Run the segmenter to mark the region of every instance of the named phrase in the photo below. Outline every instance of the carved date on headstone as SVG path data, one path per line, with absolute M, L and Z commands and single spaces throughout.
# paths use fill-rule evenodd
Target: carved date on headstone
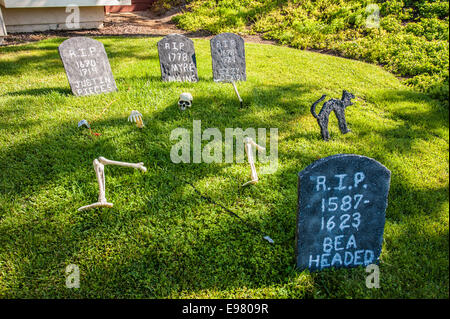
M 66 73 L 70 86 L 74 95 L 79 96 L 85 96 L 113 92 L 118 90 L 113 76 L 108 58 L 103 44 L 96 40 L 85 37 L 73 37 L 63 42 L 58 48 Z
M 210 41 L 212 61 L 213 77 L 214 81 L 219 82 L 225 82 L 246 81 L 246 70 L 245 53 L 244 40 L 238 35 L 231 33 L 223 33 L 213 37 Z
M 198 76 L 194 46 L 193 41 L 185 36 L 177 34 L 170 34 L 158 42 L 158 51 L 161 69 L 162 80 L 172 82 L 172 81 L 185 82 L 198 82 Z
M 296 244 L 296 251 L 297 269 L 321 270 L 330 267 L 334 268 L 365 266 L 373 263 L 377 263 L 381 252 L 385 221 L 385 214 L 390 183 L 390 171 L 380 163 L 370 158 L 362 156 L 349 154 L 339 154 L 318 160 L 299 173 L 298 188 L 298 202 Z

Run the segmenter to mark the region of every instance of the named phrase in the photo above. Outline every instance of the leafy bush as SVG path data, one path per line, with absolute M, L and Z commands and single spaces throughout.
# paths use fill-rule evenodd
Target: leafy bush
M 178 26 L 189 31 L 205 30 L 215 34 L 223 32 L 234 32 L 244 34 L 260 33 L 264 38 L 276 40 L 280 43 L 303 49 L 322 49 L 331 50 L 340 55 L 382 65 L 390 71 L 404 78 L 406 84 L 433 95 L 448 104 L 449 94 L 448 86 L 449 50 L 449 5 L 447 1 L 420 0 L 416 1 L 407 0 L 375 1 L 331 0 L 226 0 L 222 1 L 210 0 L 191 0 L 187 6 L 188 11 L 174 18 Z M 375 29 L 367 24 L 368 20 L 379 24 Z M 371 3 L 375 3 L 379 10 L 379 17 L 375 8 Z

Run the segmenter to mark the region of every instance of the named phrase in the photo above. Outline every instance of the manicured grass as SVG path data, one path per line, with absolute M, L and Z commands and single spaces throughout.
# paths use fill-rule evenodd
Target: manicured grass
M 241 109 L 231 85 L 214 83 L 212 78 L 209 41 L 195 39 L 200 83 L 161 83 L 155 38 L 99 38 L 105 44 L 119 89 L 117 93 L 79 98 L 72 95 L 56 48 L 64 39 L 47 40 L 37 43 L 0 49 L 0 297 L 29 298 L 339 298 L 449 298 L 448 246 L 449 202 L 448 194 L 449 144 L 448 109 L 439 102 L 405 87 L 396 77 L 379 67 L 356 61 L 276 46 L 246 44 L 248 81 L 237 85 L 248 108 Z M 380 289 L 366 289 L 364 268 L 333 270 L 312 273 L 295 271 L 294 242 L 297 194 L 297 173 L 317 159 L 339 153 L 361 154 L 378 160 L 393 172 L 380 268 Z M 274 174 L 260 176 L 260 183 L 247 188 L 239 187 L 249 179 L 249 164 L 173 164 L 170 159 L 170 132 L 179 126 L 192 131 L 193 120 L 201 120 L 203 129 L 217 127 L 224 134 L 225 128 L 279 128 L 279 168 Z M 335 117 L 331 121 L 331 142 L 322 142 L 317 124 L 309 112 L 310 105 L 323 94 L 339 98 L 344 88 L 357 96 L 356 104 L 347 109 L 347 118 L 352 134 L 340 135 Z M 91 162 L 99 156 L 121 161 L 145 162 L 148 173 L 117 167 L 106 166 L 106 195 L 114 208 L 79 212 L 76 208 L 96 201 L 99 192 Z M 191 181 L 201 192 L 238 213 L 245 220 L 271 236 L 277 244 L 271 246 L 257 234 L 218 207 L 203 200 L 177 176 Z M 81 274 L 81 289 L 66 289 L 65 267 L 69 264 L 78 264 Z M 194 107 L 181 113 L 176 106 L 179 93 L 190 91 L 194 97 Z M 142 131 L 126 121 L 131 109 L 143 112 L 146 127 Z M 93 138 L 76 124 L 86 118 L 101 136 Z

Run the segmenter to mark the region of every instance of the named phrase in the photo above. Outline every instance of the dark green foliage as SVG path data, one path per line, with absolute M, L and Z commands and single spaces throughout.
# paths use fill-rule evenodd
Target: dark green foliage
M 174 18 L 179 27 L 190 31 L 205 30 L 215 34 L 222 32 L 253 33 L 261 33 L 264 38 L 277 40 L 279 43 L 303 49 L 330 50 L 336 54 L 385 66 L 387 70 L 405 78 L 405 83 L 430 94 L 439 99 L 448 106 L 449 62 L 449 6 L 447 1 L 404 1 L 400 0 L 384 1 L 326 0 L 243 0 L 227 0 L 223 1 L 207 0 L 195 0 L 187 7 L 191 10 Z M 380 13 L 379 28 L 367 28 L 366 21 L 375 11 L 367 9 L 368 3 L 377 3 Z

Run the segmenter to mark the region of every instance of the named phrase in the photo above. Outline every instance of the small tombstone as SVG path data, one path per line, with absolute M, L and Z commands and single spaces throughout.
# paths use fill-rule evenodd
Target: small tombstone
M 231 33 L 223 33 L 213 37 L 210 41 L 212 61 L 213 77 L 214 81 L 219 82 L 225 82 L 246 81 L 246 70 L 245 53 L 244 40 L 238 35 Z
M 307 269 L 311 271 L 332 267 L 336 268 L 364 266 L 377 263 L 381 252 L 391 172 L 379 162 L 367 157 L 348 154 L 338 154 L 318 160 L 299 173 L 298 188 L 298 202 L 296 244 L 296 256 L 297 266 L 300 270 Z
M 73 37 L 63 42 L 59 47 L 59 53 L 63 63 L 70 86 L 74 95 L 79 96 L 86 96 L 96 94 L 107 93 L 117 91 L 117 87 L 113 76 L 108 58 L 103 44 L 96 40 L 85 37 Z
M 162 80 L 172 82 L 172 81 L 185 82 L 198 82 L 198 75 L 194 45 L 192 40 L 182 35 L 176 34 L 170 34 L 158 42 L 158 51 L 160 63 Z

